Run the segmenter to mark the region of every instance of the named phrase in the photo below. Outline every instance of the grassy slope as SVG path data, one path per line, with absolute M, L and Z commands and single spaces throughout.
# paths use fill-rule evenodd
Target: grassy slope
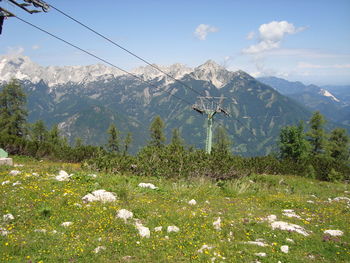
M 328 202 L 328 197 L 349 196 L 350 185 L 328 183 L 291 176 L 254 175 L 239 181 L 231 181 L 217 184 L 205 178 L 197 178 L 189 180 L 172 180 L 161 178 L 145 178 L 134 176 L 99 174 L 96 179 L 85 176 L 89 173 L 80 169 L 78 165 L 45 162 L 17 158 L 16 163 L 24 163 L 24 167 L 0 167 L 0 226 L 11 233 L 6 236 L 0 236 L 0 262 L 210 262 L 214 256 L 217 262 L 252 262 L 258 259 L 263 262 L 350 262 L 350 210 L 345 202 Z M 261 218 L 275 213 L 279 220 L 297 224 L 313 232 L 308 236 L 277 230 L 272 230 L 268 222 L 262 222 Z M 83 203 L 81 197 L 97 188 L 115 192 L 118 196 L 118 202 L 104 204 L 97 202 L 88 205 Z M 128 209 L 147 227 L 151 229 L 151 238 L 141 238 L 132 222 L 126 224 L 120 219 L 116 218 L 116 212 L 122 208 Z M 57 174 L 60 168 L 75 174 L 69 182 L 57 182 L 50 175 Z M 323 241 L 324 229 L 339 229 L 344 231 L 344 236 L 328 241 Z M 262 237 L 269 246 L 265 247 L 243 244 L 242 241 L 254 240 Z M 303 219 L 291 218 L 282 215 L 282 209 L 293 209 Z M 150 182 L 158 186 L 159 190 L 144 189 L 137 186 L 140 182 Z M 222 220 L 222 231 L 214 230 L 212 223 L 220 216 Z M 177 233 L 165 233 L 168 225 L 177 225 L 181 230 Z M 8 213 L 14 214 L 15 219 L 9 222 L 2 221 L 2 216 Z M 23 171 L 20 175 L 12 176 L 7 173 L 13 168 Z M 204 244 L 214 247 L 210 250 L 206 250 L 202 253 L 196 252 Z M 280 251 L 281 245 L 289 245 L 290 252 L 286 255 Z M 96 254 L 92 251 L 99 246 L 105 246 L 106 250 Z M 266 258 L 260 258 L 253 254 L 260 252 L 268 253 Z M 74 222 L 70 227 L 59 226 L 66 221 Z M 163 231 L 155 232 L 152 228 L 163 225 Z M 194 198 L 198 205 L 191 206 L 187 203 Z M 292 238 L 296 243 L 288 243 L 285 238 Z M 46 229 L 46 233 L 35 232 L 36 229 Z M 11 185 L 18 180 L 22 185 Z M 10 180 L 9 184 L 1 185 L 6 180 Z M 315 203 L 307 203 L 310 199 Z M 33 171 L 39 175 L 32 175 Z

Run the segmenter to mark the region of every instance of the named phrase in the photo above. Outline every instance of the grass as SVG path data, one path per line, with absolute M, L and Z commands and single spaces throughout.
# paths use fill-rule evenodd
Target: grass
M 238 180 L 214 182 L 207 178 L 171 179 L 125 175 L 98 174 L 97 178 L 87 177 L 92 172 L 82 170 L 78 164 L 55 163 L 20 157 L 16 157 L 14 162 L 24 164 L 24 167 L 0 167 L 0 226 L 4 230 L 10 231 L 8 235 L 0 236 L 0 262 L 174 262 L 212 262 L 215 257 L 215 262 L 253 262 L 257 259 L 262 262 L 350 262 L 350 208 L 346 202 L 329 202 L 328 198 L 343 196 L 350 197 L 348 184 L 322 182 L 294 176 L 254 175 Z M 310 236 L 304 236 L 297 233 L 271 229 L 269 223 L 261 219 L 273 213 L 279 220 L 300 225 L 311 232 Z M 122 208 L 132 211 L 135 217 L 141 220 L 142 224 L 151 230 L 151 238 L 141 238 L 131 219 L 128 224 L 116 217 L 117 211 Z M 96 202 L 85 204 L 80 198 L 98 188 L 116 193 L 118 201 L 111 203 Z M 53 178 L 62 169 L 74 175 L 69 182 L 60 182 Z M 344 232 L 344 236 L 328 239 L 323 237 L 325 229 L 338 229 Z M 262 237 L 269 246 L 261 247 L 242 243 Z M 160 189 L 154 190 L 137 187 L 140 182 L 149 182 L 155 184 Z M 288 218 L 281 213 L 285 209 L 293 209 L 301 218 Z M 213 223 L 219 216 L 222 220 L 221 231 L 214 230 Z M 179 233 L 166 233 L 166 227 L 174 225 L 180 228 Z M 16 219 L 9 221 L 3 221 L 2 216 L 10 212 Z M 8 175 L 11 169 L 21 170 L 22 174 L 15 176 Z M 283 245 L 289 245 L 289 253 L 285 254 L 279 249 Z M 198 250 L 205 244 L 212 247 L 199 254 Z M 267 256 L 261 259 L 253 253 L 265 252 Z M 107 248 L 97 253 L 93 252 L 98 245 Z M 66 220 L 74 223 L 68 227 L 60 226 Z M 152 230 L 159 225 L 164 227 L 160 233 Z M 194 198 L 198 205 L 191 206 L 187 203 Z M 294 243 L 287 243 L 286 238 L 294 239 Z M 1 183 L 7 180 L 11 182 L 3 185 Z M 22 184 L 13 186 L 18 181 Z

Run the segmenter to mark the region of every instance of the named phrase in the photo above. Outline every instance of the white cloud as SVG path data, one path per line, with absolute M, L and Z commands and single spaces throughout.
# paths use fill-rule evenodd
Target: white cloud
M 206 40 L 206 38 L 209 33 L 213 33 L 218 31 L 218 28 L 215 27 L 210 25 L 204 24 L 200 24 L 195 30 L 194 35 L 200 40 Z
M 38 45 L 33 45 L 32 48 L 34 50 L 36 50 L 40 49 L 40 46 Z
M 13 56 L 22 55 L 24 52 L 24 48 L 20 46 L 16 46 L 18 47 L 8 47 L 7 50 L 7 55 L 15 55 Z
M 326 65 L 314 64 L 306 62 L 299 62 L 297 66 L 298 68 L 302 68 L 319 69 L 350 69 L 350 64 L 340 64 Z
M 252 31 L 248 33 L 246 37 L 247 40 L 251 40 L 255 37 L 255 33 L 256 32 Z
M 286 21 L 273 21 L 267 24 L 262 24 L 259 28 L 259 41 L 257 44 L 249 46 L 248 48 L 242 50 L 243 53 L 251 54 L 255 54 L 266 51 L 279 48 L 284 37 L 289 34 L 294 34 L 302 31 L 306 29 L 305 27 L 301 27 L 297 28 L 293 24 Z M 247 37 L 252 37 L 251 32 L 250 32 Z

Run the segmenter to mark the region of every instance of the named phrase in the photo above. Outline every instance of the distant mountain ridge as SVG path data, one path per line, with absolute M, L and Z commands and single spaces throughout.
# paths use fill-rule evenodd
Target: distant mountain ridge
M 348 93 L 343 91 L 347 87 L 343 87 L 342 91 L 336 94 L 331 91 L 327 90 L 327 87 L 319 87 L 315 85 L 305 85 L 300 82 L 294 82 L 288 81 L 284 79 L 273 77 L 265 77 L 261 78 L 258 78 L 258 80 L 268 85 L 269 85 L 282 94 L 287 96 L 293 99 L 302 105 L 308 108 L 313 111 L 319 110 L 323 114 L 325 115 L 327 119 L 332 121 L 349 127 L 346 128 L 350 130 L 350 102 L 345 94 L 350 94 L 350 88 L 349 86 Z
M 58 67 L 42 67 L 34 63 L 28 57 L 1 57 L 0 62 L 0 81 L 5 82 L 13 76 L 20 80 L 28 96 L 29 121 L 33 122 L 39 119 L 44 120 L 47 125 L 59 124 L 60 131 L 72 141 L 79 136 L 87 143 L 96 144 L 106 144 L 106 130 L 111 123 L 115 123 L 122 133 L 133 132 L 134 138 L 133 153 L 148 142 L 148 128 L 151 121 L 156 115 L 160 115 L 167 125 L 166 132 L 169 138 L 173 128 L 179 128 L 186 142 L 200 148 L 204 148 L 205 134 L 205 117 L 192 110 L 191 106 L 168 94 L 172 94 L 194 104 L 197 100 L 198 94 L 217 97 L 225 97 L 224 106 L 229 111 L 231 116 L 226 118 L 217 114 L 214 125 L 214 129 L 220 125 L 224 125 L 234 142 L 232 150 L 237 154 L 246 155 L 258 155 L 270 153 L 276 148 L 276 141 L 281 127 L 298 123 L 299 120 L 308 120 L 311 114 L 307 109 L 290 99 L 282 95 L 269 86 L 258 81 L 248 74 L 242 71 L 232 72 L 210 60 L 196 68 L 190 68 L 180 64 L 176 64 L 167 67 L 155 65 L 198 92 L 196 93 L 162 74 L 150 66 L 141 67 L 132 71 L 155 86 L 152 86 L 112 68 L 102 65 Z

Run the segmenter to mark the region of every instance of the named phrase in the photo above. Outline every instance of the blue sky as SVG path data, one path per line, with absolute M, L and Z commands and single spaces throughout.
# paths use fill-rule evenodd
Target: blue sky
M 274 0 L 266 1 L 262 0 L 200 1 L 170 1 L 158 0 L 120 1 L 102 0 L 98 1 L 84 0 L 65 0 L 55 1 L 51 0 L 47 3 L 52 4 L 139 55 L 156 64 L 167 65 L 179 62 L 194 67 L 212 59 L 231 70 L 241 69 L 255 76 L 265 76 L 272 75 L 292 80 L 299 80 L 305 83 L 340 85 L 350 85 L 350 0 Z M 13 18 L 5 20 L 2 36 L 0 36 L 0 54 L 21 53 L 28 56 L 35 62 L 42 65 L 82 65 L 99 63 L 94 59 Z M 49 12 L 30 15 L 3 0 L 0 5 L 21 17 L 123 68 L 128 70 L 144 64 L 53 10 Z

